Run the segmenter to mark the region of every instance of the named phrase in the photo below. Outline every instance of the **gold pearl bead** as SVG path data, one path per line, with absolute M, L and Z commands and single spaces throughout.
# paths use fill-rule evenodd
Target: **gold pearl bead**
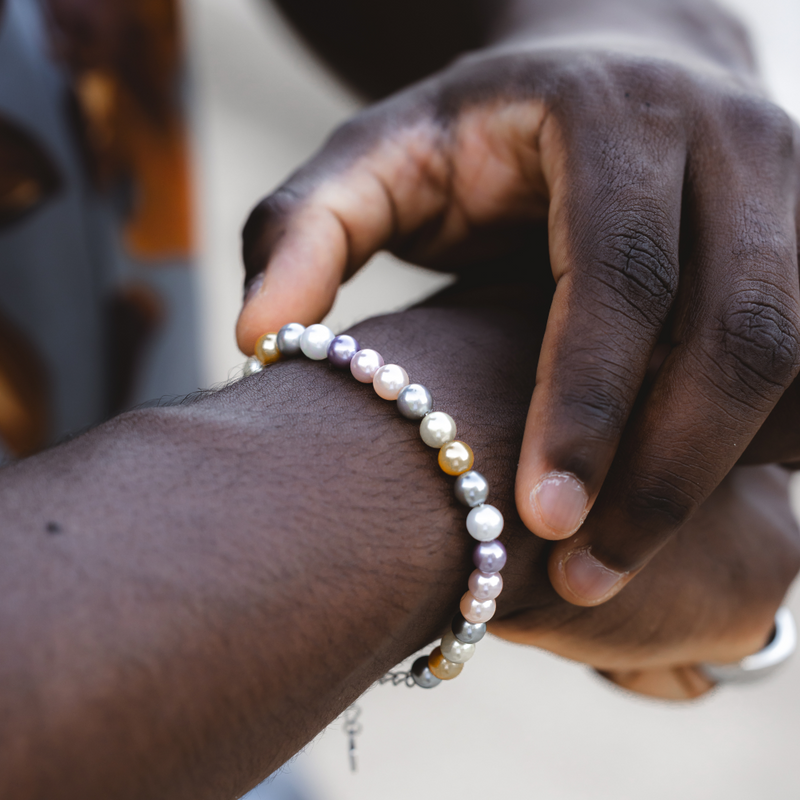
M 281 355 L 277 345 L 277 333 L 266 333 L 259 338 L 255 346 L 255 356 L 264 366 L 274 363 L 280 359 Z
M 428 666 L 432 674 L 441 680 L 449 680 L 458 676 L 461 672 L 463 668 L 464 664 L 457 664 L 446 659 L 442 653 L 440 647 L 436 647 L 430 654 L 428 658 Z
M 438 461 L 441 468 L 446 474 L 453 476 L 459 475 L 471 469 L 474 462 L 474 455 L 472 450 L 465 442 L 456 440 L 445 445 L 439 450 Z

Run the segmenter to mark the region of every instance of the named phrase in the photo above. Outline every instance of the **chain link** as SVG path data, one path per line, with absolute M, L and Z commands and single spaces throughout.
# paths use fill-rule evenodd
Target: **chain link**
M 380 685 L 384 685 L 390 683 L 394 686 L 398 686 L 404 684 L 410 688 L 416 687 L 416 683 L 410 671 L 393 671 L 387 673 L 376 682 Z
M 349 743 L 348 748 L 350 767 L 352 772 L 357 772 L 356 743 L 356 737 L 361 734 L 363 729 L 359 719 L 361 713 L 361 709 L 355 702 L 345 711 L 344 718 L 344 732 L 348 735 Z
M 344 724 L 343 731 L 348 737 L 348 752 L 351 772 L 357 772 L 356 739 L 362 732 L 363 728 L 359 720 L 362 712 L 360 707 L 354 702 L 344 713 Z M 410 671 L 390 671 L 376 681 L 378 685 L 390 684 L 394 686 L 404 685 L 410 688 L 415 687 L 416 683 Z

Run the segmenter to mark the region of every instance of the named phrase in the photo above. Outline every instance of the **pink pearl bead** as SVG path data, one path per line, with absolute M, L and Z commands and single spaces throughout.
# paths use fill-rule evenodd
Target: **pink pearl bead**
M 501 593 L 503 586 L 503 579 L 499 573 L 485 573 L 479 570 L 474 570 L 470 576 L 468 585 L 470 591 L 475 598 L 480 601 L 493 600 Z
M 470 592 L 466 592 L 462 598 L 460 604 L 460 611 L 464 618 L 469 622 L 474 624 L 486 622 L 492 618 L 496 610 L 496 604 L 494 600 L 479 601 Z
M 380 354 L 376 351 L 371 349 L 366 349 L 357 351 L 350 363 L 351 374 L 360 382 L 365 383 L 371 383 L 377 370 L 384 365 L 384 360 Z
M 375 374 L 373 380 L 373 386 L 377 394 L 384 399 L 389 400 L 396 400 L 403 388 L 408 385 L 409 381 L 407 372 L 400 366 L 393 364 L 389 364 L 379 368 Z

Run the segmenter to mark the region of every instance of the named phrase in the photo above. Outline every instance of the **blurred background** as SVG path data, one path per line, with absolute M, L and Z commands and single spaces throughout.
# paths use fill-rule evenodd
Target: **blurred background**
M 677 797 L 728 800 L 800 797 L 800 772 L 796 765 L 800 735 L 800 657 L 762 686 L 725 689 L 696 704 L 676 706 L 635 699 L 607 685 L 584 668 L 536 651 L 491 640 L 457 682 L 433 692 L 387 687 L 374 688 L 361 700 L 363 732 L 358 741 L 359 772 L 349 773 L 346 738 L 340 719 L 283 769 L 284 777 L 252 794 L 254 798 L 291 797 L 298 785 L 309 800 L 511 797 L 556 800 L 673 800 Z M 204 371 L 206 384 L 224 381 L 242 361 L 232 331 L 241 300 L 239 231 L 251 207 L 321 144 L 333 127 L 357 110 L 358 102 L 319 65 L 265 0 L 192 0 L 185 4 L 194 77 L 194 156 L 199 183 Z M 729 3 L 748 23 L 775 99 L 800 119 L 800 47 L 800 4 L 793 0 L 737 0 Z M 327 322 L 337 330 L 363 317 L 409 305 L 448 281 L 381 255 L 345 287 Z M 800 595 L 795 591 L 793 606 L 800 617 Z

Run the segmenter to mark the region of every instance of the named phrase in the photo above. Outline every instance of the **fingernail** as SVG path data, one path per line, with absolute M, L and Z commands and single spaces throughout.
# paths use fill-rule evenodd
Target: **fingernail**
M 606 598 L 623 579 L 626 575 L 608 568 L 592 556 L 588 548 L 584 548 L 572 552 L 563 563 L 565 581 L 570 591 L 577 597 L 589 604 L 594 604 Z
M 574 476 L 568 473 L 552 472 L 541 479 L 531 493 L 531 501 L 540 518 L 545 525 L 561 537 L 567 537 L 577 530 L 585 519 L 588 496 L 583 484 Z
M 264 281 L 264 273 L 262 272 L 255 277 L 245 285 L 243 301 L 243 305 L 246 305 L 253 296 L 257 293 Z

